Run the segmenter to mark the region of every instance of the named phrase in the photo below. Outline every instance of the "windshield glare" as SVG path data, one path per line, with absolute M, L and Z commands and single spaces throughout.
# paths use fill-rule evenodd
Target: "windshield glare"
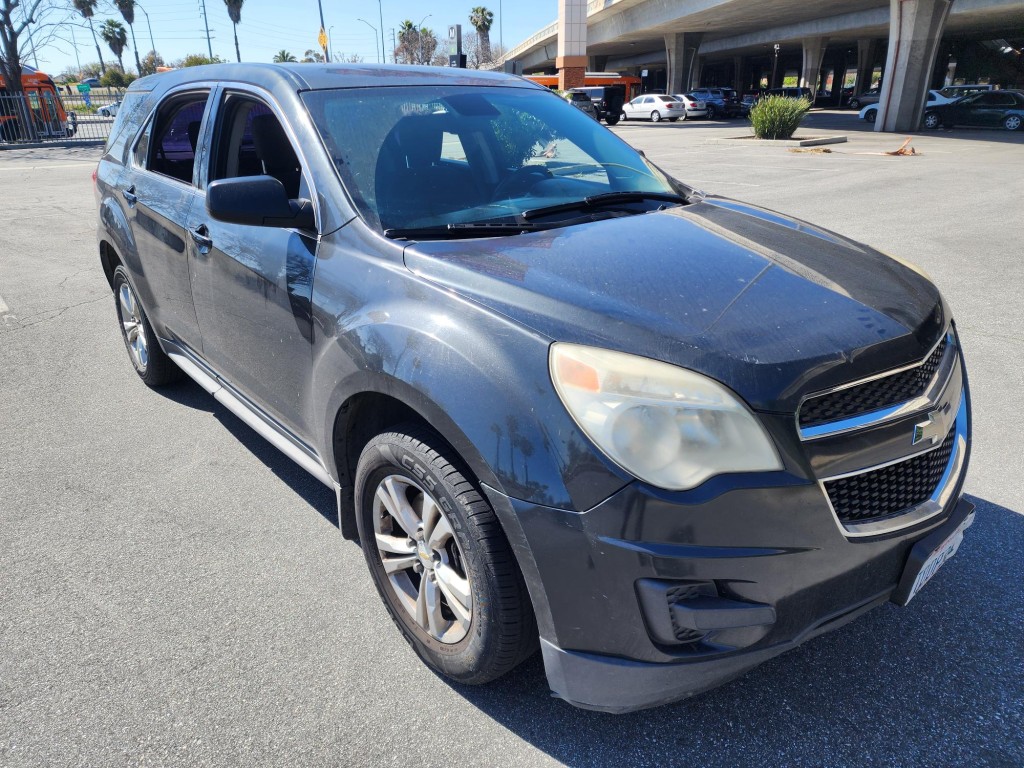
M 302 96 L 341 178 L 365 220 L 383 230 L 444 226 L 452 223 L 518 223 L 524 211 L 574 201 L 609 192 L 633 191 L 660 194 L 678 193 L 672 182 L 628 145 L 581 110 L 552 93 L 533 88 L 453 86 L 429 86 L 345 89 L 307 92 Z

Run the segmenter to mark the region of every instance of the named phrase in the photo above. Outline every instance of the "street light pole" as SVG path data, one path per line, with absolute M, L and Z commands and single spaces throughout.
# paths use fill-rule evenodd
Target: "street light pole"
M 382 11 L 382 0 L 378 0 L 381 42 L 381 51 L 383 63 L 387 63 L 387 57 L 386 53 L 384 31 Z
M 357 19 L 358 20 L 365 24 L 373 30 L 374 34 L 375 44 L 375 48 L 377 51 L 378 63 L 381 63 L 381 52 L 379 48 L 377 48 L 376 40 L 377 28 L 372 25 L 368 22 L 361 18 Z
M 135 6 L 139 8 L 143 12 L 145 16 L 147 21 L 147 25 L 149 32 L 151 40 L 151 50 L 155 52 L 156 51 L 154 38 L 153 36 L 152 29 L 149 16 L 145 9 L 137 2 L 135 2 Z
M 328 33 L 328 47 L 333 50 L 332 34 L 334 25 L 333 25 L 329 28 Z

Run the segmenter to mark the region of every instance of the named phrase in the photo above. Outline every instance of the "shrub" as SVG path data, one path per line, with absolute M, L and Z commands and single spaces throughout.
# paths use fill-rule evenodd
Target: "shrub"
M 120 70 L 110 67 L 109 67 L 104 75 L 100 79 L 100 84 L 105 87 L 109 87 L 120 88 L 125 86 L 125 75 Z
M 773 95 L 762 99 L 751 109 L 749 117 L 756 137 L 760 139 L 790 139 L 811 107 L 811 102 L 806 99 L 797 99 Z

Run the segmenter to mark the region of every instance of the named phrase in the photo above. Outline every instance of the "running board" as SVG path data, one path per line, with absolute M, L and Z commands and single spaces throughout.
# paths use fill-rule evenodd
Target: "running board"
M 318 480 L 338 493 L 338 485 L 323 466 L 317 457 L 311 455 L 297 445 L 264 417 L 255 411 L 220 381 L 206 372 L 184 354 L 172 349 L 166 353 L 184 372 L 225 407 L 288 457 Z M 164 347 L 172 347 L 166 341 Z

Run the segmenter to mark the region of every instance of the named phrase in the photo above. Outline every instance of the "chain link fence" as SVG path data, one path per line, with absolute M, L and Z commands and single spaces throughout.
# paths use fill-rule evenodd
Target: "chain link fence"
M 101 88 L 88 93 L 68 92 L 56 94 L 49 90 L 27 90 L 21 94 L 0 93 L 0 147 L 50 142 L 71 143 L 98 143 L 107 139 L 122 96 L 121 90 Z

